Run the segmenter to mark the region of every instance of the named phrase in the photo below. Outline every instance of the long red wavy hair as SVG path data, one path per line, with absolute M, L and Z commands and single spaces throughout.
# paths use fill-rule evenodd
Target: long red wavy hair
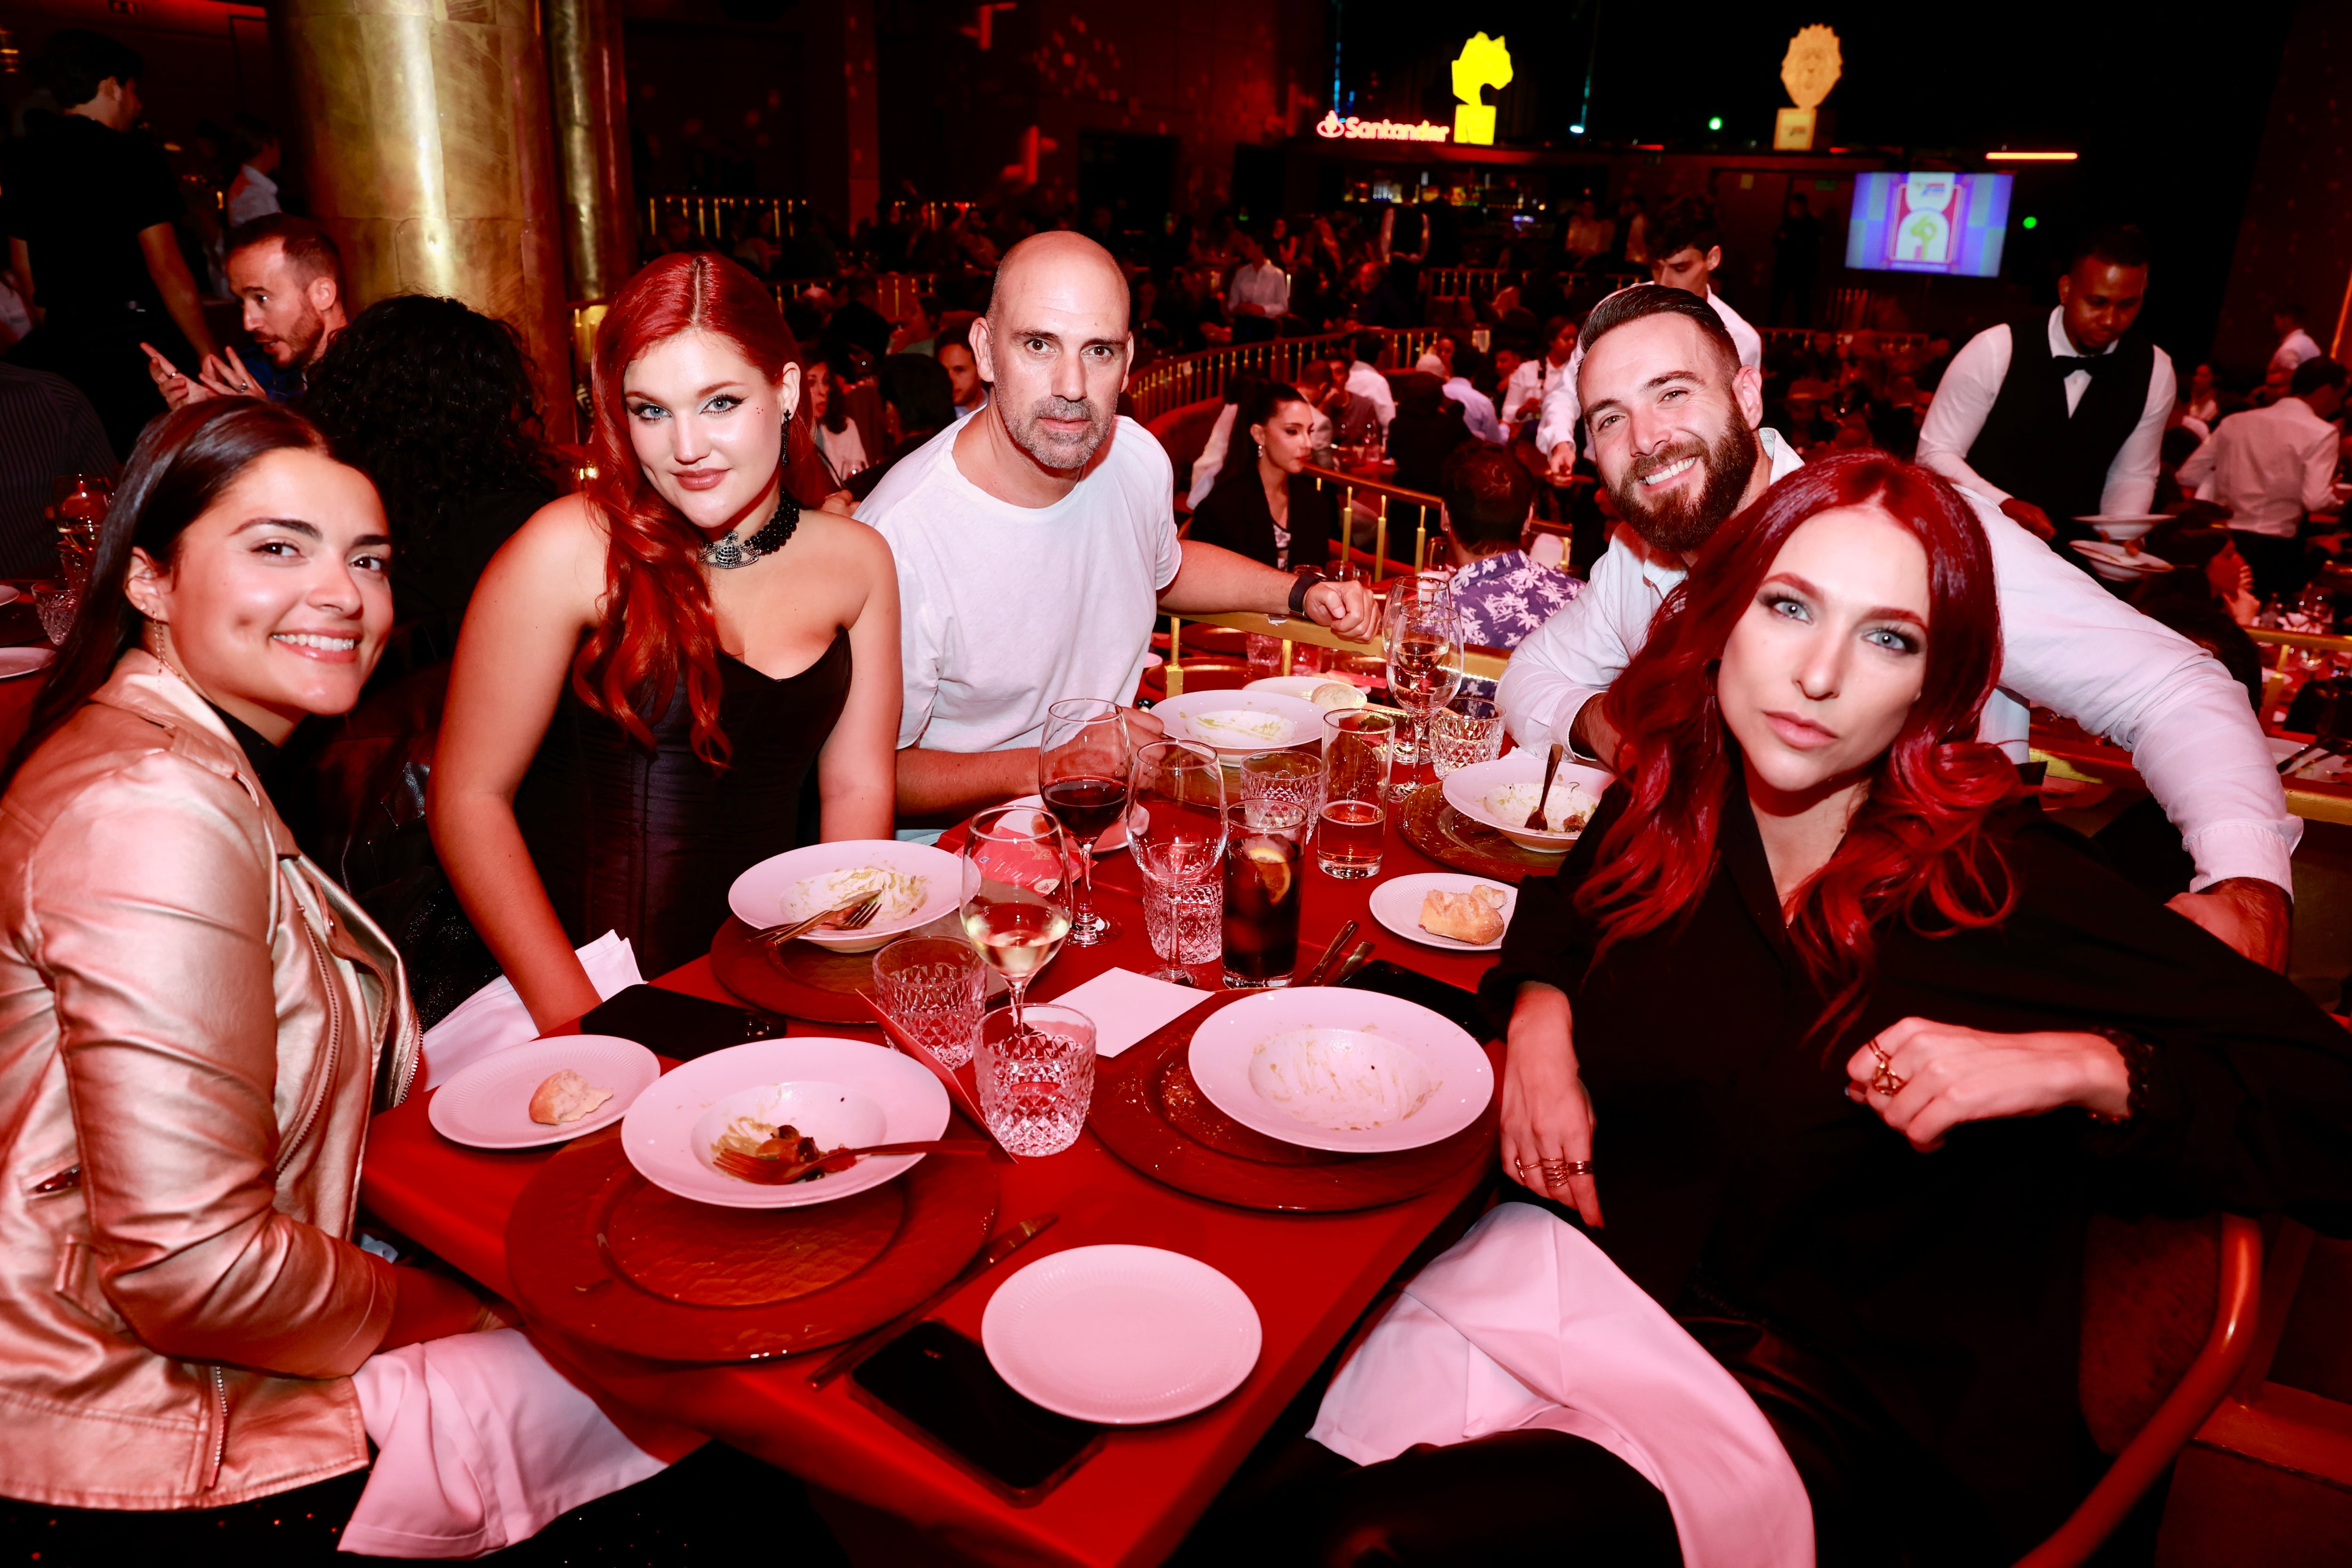
M 608 526 L 607 591 L 602 616 L 579 650 L 572 669 L 573 689 L 583 702 L 616 721 L 643 745 L 654 743 L 648 719 L 658 718 L 683 674 L 693 717 L 691 747 L 712 765 L 724 765 L 730 748 L 719 722 L 721 682 L 716 627 L 699 555 L 705 537 L 662 498 L 648 480 L 629 439 L 621 386 L 627 367 L 656 344 L 684 331 L 701 331 L 727 339 L 770 384 L 801 358 L 800 349 L 766 288 L 741 267 L 720 256 L 699 252 L 667 255 L 645 267 L 622 289 L 598 329 L 592 374 L 597 477 L 585 487 L 586 498 Z M 784 490 L 803 507 L 819 506 L 831 489 L 814 449 L 803 408 L 788 425 L 782 456 Z
M 2000 676 L 2000 634 L 1990 546 L 1966 502 L 1937 475 L 1877 453 L 1863 452 L 1811 464 L 1789 475 L 1717 531 L 1660 612 L 1649 641 L 1609 689 L 1606 713 L 1623 739 L 1621 763 L 1632 801 L 1607 834 L 1576 902 L 1601 929 L 1595 959 L 1612 944 L 1662 928 L 1693 908 L 1715 873 L 1724 809 L 1745 782 L 1737 745 L 1717 707 L 1714 676 L 1735 625 L 1748 610 L 1787 538 L 1821 511 L 1867 505 L 1881 509 L 1922 542 L 1929 566 L 1929 626 L 1922 692 L 1878 766 L 1868 797 L 1831 860 L 1792 896 L 1791 945 L 1827 1002 L 1819 1023 L 1833 1038 L 1857 1011 L 1875 972 L 1874 926 L 1898 917 L 1925 932 L 1994 924 L 2006 916 L 2014 895 L 1987 823 L 1991 812 L 2020 791 L 2016 770 L 1998 748 L 1972 739 Z

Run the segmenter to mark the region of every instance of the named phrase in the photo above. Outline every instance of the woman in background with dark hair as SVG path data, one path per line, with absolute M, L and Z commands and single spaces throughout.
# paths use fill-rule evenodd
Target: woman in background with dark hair
M 541 1028 L 580 1016 L 600 1000 L 573 950 L 610 928 L 634 942 L 642 972 L 656 974 L 702 953 L 726 916 L 728 886 L 749 865 L 795 846 L 803 781 L 816 771 L 824 839 L 887 837 L 892 828 L 898 692 L 898 588 L 890 551 L 869 528 L 815 508 L 832 489 L 801 416 L 800 353 L 765 288 L 732 261 L 682 253 L 653 262 L 622 290 L 599 330 L 593 372 L 597 479 L 536 514 L 489 564 L 462 629 L 427 805 L 433 842 L 467 913 Z
M 296 848 L 270 798 L 276 752 L 304 717 L 345 712 L 358 698 L 393 621 L 385 521 L 373 489 L 300 415 L 266 403 L 219 398 L 179 409 L 151 425 L 134 452 L 104 531 L 80 614 L 13 763 L 0 823 L 0 1158 L 10 1199 L 0 1213 L 0 1491 L 42 1507 L 0 1510 L 0 1535 L 58 1562 L 126 1562 L 146 1555 L 287 1561 L 330 1551 L 370 1459 L 352 1375 L 375 1351 L 496 1325 L 486 1305 L 457 1281 L 373 1258 L 351 1240 L 368 1114 L 402 1100 L 417 1071 L 419 1043 L 398 956 L 370 919 Z
M 1605 700 L 1624 736 L 1623 773 L 1556 877 L 1529 879 L 1482 997 L 1509 1028 L 1500 1101 L 1506 1173 L 1580 1215 L 1585 1234 L 1507 1204 L 1408 1289 L 1439 1292 L 1485 1247 L 1492 1319 L 1436 1331 L 1404 1312 L 1366 1340 L 1359 1363 L 1405 1370 L 1433 1331 L 1510 1355 L 1593 1305 L 1563 1289 L 1580 1258 L 1591 1298 L 1619 1291 L 1620 1320 L 1672 1310 L 1643 1345 L 1685 1393 L 1734 1377 L 1714 1439 L 1626 1447 L 1658 1401 L 1620 1403 L 1625 1423 L 1466 1436 L 1461 1388 L 1343 1373 L 1316 1429 L 1366 1463 L 1357 1470 L 1326 1456 L 1319 1497 L 1286 1500 L 1312 1563 L 1503 1561 L 1613 1531 L 1614 1562 L 1675 1563 L 1717 1480 L 1759 1455 L 1728 1440 L 1759 1409 L 1797 1472 L 1761 1513 L 1811 1527 L 1821 1563 L 2007 1563 L 2061 1522 L 2098 1473 L 2076 1396 L 2084 1234 L 2095 1205 L 2284 1210 L 2334 1236 L 2352 1233 L 2352 1050 L 2342 1029 L 2285 981 L 2121 881 L 2073 835 L 2021 810 L 2014 767 L 1974 734 L 1997 679 L 2000 639 L 1990 547 L 1959 496 L 1927 470 L 1866 453 L 1803 467 L 1717 531 Z M 1561 1339 L 1562 1410 L 1611 1375 L 1608 1345 Z M 1517 1319 L 1504 1306 L 1528 1254 L 1540 1279 Z M 1791 1562 L 1754 1549 L 1708 1561 Z
M 353 318 L 312 371 L 302 408 L 375 483 L 399 543 L 392 577 L 397 626 L 419 630 L 434 657 L 447 657 L 471 593 L 489 560 L 529 517 L 562 491 L 552 458 L 541 439 L 541 416 L 527 359 L 509 326 L 448 299 L 412 294 L 383 300 Z
M 1213 489 L 1194 512 L 1186 537 L 1213 543 L 1283 570 L 1328 564 L 1333 552 L 1337 532 L 1336 492 L 1324 490 L 1303 469 L 1312 456 L 1317 412 L 1301 393 L 1286 384 L 1256 383 L 1236 417 L 1236 431 Z

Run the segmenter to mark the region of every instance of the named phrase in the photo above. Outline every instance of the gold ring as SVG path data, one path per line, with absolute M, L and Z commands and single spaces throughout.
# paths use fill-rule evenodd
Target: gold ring
M 1901 1092 L 1908 1080 L 1892 1071 L 1890 1056 L 1874 1040 L 1867 1046 L 1878 1061 L 1870 1085 L 1871 1090 L 1891 1099 Z

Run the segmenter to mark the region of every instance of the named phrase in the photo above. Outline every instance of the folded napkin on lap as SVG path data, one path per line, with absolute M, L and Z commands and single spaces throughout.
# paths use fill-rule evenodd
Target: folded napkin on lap
M 700 1435 L 632 1419 L 635 1440 L 546 1360 L 520 1330 L 503 1330 L 429 1341 L 371 1357 L 354 1377 L 367 1434 L 379 1451 L 360 1500 L 340 1542 L 341 1551 L 382 1557 L 464 1559 L 496 1551 L 530 1537 L 562 1513 L 654 1475 L 701 1443 Z
M 1359 1465 L 1383 1462 L 1417 1445 L 1448 1446 L 1503 1431 L 1543 1427 L 1587 1439 L 1618 1456 L 1658 1487 L 1671 1506 L 1686 1568 L 1790 1568 L 1815 1561 L 1810 1504 L 1800 1476 L 1765 1418 L 1744 1390 L 1680 1325 L 1579 1231 L 1530 1205 L 1505 1202 L 1489 1212 L 1458 1243 L 1416 1276 L 1332 1383 L 1309 1436 Z
M 1206 997 L 1201 990 L 1158 980 L 1126 969 L 1113 968 L 1052 999 L 1055 1005 L 1073 1007 L 1095 1022 L 1098 1057 L 1115 1057 L 1200 1005 Z
M 539 1037 L 539 1033 L 509 980 L 501 976 L 466 999 L 424 1036 L 425 1089 L 435 1089 L 474 1063 L 508 1047 Z M 576 952 L 601 999 L 608 999 L 628 986 L 643 984 L 630 942 L 610 931 Z

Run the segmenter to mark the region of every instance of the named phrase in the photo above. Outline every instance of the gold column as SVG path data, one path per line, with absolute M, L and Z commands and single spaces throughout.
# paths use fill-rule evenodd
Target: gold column
M 392 294 L 416 292 L 451 296 L 515 326 L 534 363 L 550 439 L 570 442 L 575 426 L 542 41 L 534 0 L 283 0 L 271 8 L 272 24 L 294 98 L 312 212 L 343 249 L 347 292 L 355 309 Z
M 564 261 L 573 303 L 610 300 L 635 270 L 635 230 L 625 104 L 621 10 L 617 0 L 544 0 L 550 86 L 561 196 Z

